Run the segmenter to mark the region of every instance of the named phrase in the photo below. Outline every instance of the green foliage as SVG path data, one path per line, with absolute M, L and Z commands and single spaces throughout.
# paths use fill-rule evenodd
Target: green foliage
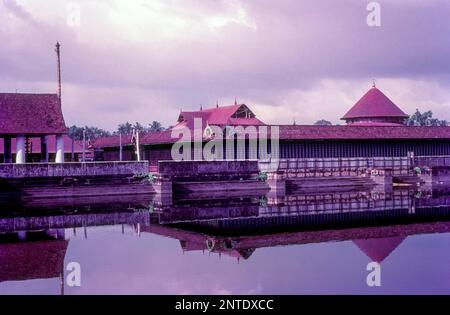
M 133 178 L 136 179 L 144 181 L 148 181 L 150 183 L 154 183 L 156 178 L 155 179 L 155 175 L 149 172 L 145 172 L 143 173 L 137 173 L 133 175 Z
M 75 140 L 83 140 L 83 131 L 86 130 L 86 140 L 94 140 L 101 137 L 105 137 L 113 135 L 118 135 L 119 133 L 125 135 L 132 134 L 133 130 L 137 130 L 142 133 L 148 133 L 159 132 L 165 130 L 161 123 L 155 120 L 146 127 L 137 121 L 134 125 L 128 122 L 126 122 L 118 125 L 117 131 L 113 132 L 108 131 L 103 129 L 91 126 L 81 127 L 74 125 L 69 128 L 69 136 Z
M 165 130 L 161 123 L 157 121 L 153 121 L 152 123 L 148 124 L 148 127 L 144 127 L 143 125 L 138 122 L 136 122 L 133 126 L 132 124 L 128 122 L 121 124 L 118 125 L 118 130 L 114 133 L 119 134 L 117 133 L 126 134 L 131 134 L 133 131 L 133 129 L 137 130 L 140 132 L 148 133 L 159 132 Z
M 267 207 L 268 201 L 267 197 L 265 196 L 261 196 L 259 199 L 259 203 L 261 207 Z
M 157 121 L 153 121 L 149 126 L 146 131 L 151 133 L 154 132 L 159 132 L 165 130 L 161 123 Z
M 69 135 L 72 139 L 77 140 L 83 140 L 83 132 L 85 129 L 86 135 L 86 140 L 92 140 L 96 139 L 100 137 L 110 136 L 111 134 L 110 132 L 96 127 L 88 127 L 90 126 L 83 127 L 79 127 L 75 125 L 74 125 L 69 128 Z
M 331 122 L 324 119 L 322 119 L 317 121 L 313 124 L 315 125 L 326 126 L 331 126 L 332 124 Z
M 265 172 L 260 172 L 257 177 L 258 180 L 261 181 L 267 181 L 268 177 L 267 173 Z
M 127 121 L 126 123 L 120 124 L 119 123 L 117 132 L 121 134 L 131 134 L 133 129 L 133 125 Z
M 133 125 L 133 129 L 139 132 L 144 132 L 145 130 L 145 128 L 138 122 L 137 122 Z
M 445 120 L 441 120 L 437 118 L 433 118 L 433 114 L 431 110 L 422 113 L 417 109 L 415 110 L 417 111 L 406 120 L 406 124 L 410 126 L 447 126 L 448 122 Z

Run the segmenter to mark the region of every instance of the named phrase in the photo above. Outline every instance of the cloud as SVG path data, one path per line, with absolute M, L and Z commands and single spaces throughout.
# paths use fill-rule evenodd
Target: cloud
M 248 100 L 249 104 L 254 104 L 255 111 L 264 122 L 275 124 L 292 124 L 294 120 L 298 124 L 310 124 L 321 119 L 325 119 L 337 124 L 344 124 L 340 119 L 362 96 L 368 90 L 368 85 L 358 80 L 335 80 L 325 79 L 318 82 L 309 89 L 295 89 L 283 91 L 283 98 L 257 98 Z M 447 87 L 434 81 L 411 79 L 389 78 L 380 78 L 377 82 L 377 86 L 395 103 L 407 113 L 413 114 L 416 109 L 432 109 L 436 117 L 448 117 L 448 108 L 450 108 L 450 92 Z

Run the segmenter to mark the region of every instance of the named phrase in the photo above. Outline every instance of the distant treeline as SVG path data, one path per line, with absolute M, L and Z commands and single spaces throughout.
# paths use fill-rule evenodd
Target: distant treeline
M 119 124 L 116 131 L 109 131 L 92 126 L 81 127 L 74 125 L 69 128 L 69 136 L 76 140 L 83 140 L 83 130 L 86 130 L 86 140 L 93 140 L 102 137 L 121 134 L 125 135 L 132 134 L 133 130 L 136 130 L 140 132 L 149 133 L 163 131 L 172 127 L 165 128 L 159 121 L 154 121 L 146 126 L 145 126 L 137 122 L 134 124 L 127 122 Z M 408 118 L 405 123 L 410 126 L 448 126 L 449 122 L 445 120 L 441 120 L 433 117 L 432 111 L 421 112 L 417 109 L 415 113 Z M 314 125 L 332 125 L 332 122 L 322 119 L 315 122 Z
M 423 113 L 416 109 L 416 112 L 408 118 L 406 119 L 405 124 L 409 126 L 448 126 L 449 122 L 445 120 L 441 120 L 433 117 L 433 112 L 429 110 Z M 321 125 L 325 126 L 328 125 L 332 125 L 332 123 L 331 122 L 324 119 L 322 119 L 315 122 L 314 125 Z
M 123 135 L 132 134 L 133 130 L 136 130 L 140 132 L 148 133 L 157 132 L 161 131 L 166 130 L 159 121 L 154 121 L 146 126 L 145 126 L 136 121 L 135 125 L 128 122 L 119 124 L 117 130 L 112 132 L 107 130 L 92 126 L 81 127 L 74 125 L 69 128 L 69 136 L 76 140 L 83 140 L 83 132 L 85 131 L 87 140 L 91 140 L 96 139 L 102 137 L 123 134 Z

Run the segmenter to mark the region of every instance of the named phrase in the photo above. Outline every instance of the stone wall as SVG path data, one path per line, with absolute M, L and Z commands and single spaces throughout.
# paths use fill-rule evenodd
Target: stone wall
M 411 167 L 410 160 L 406 157 L 369 157 L 367 158 L 309 158 L 287 159 L 279 159 L 278 163 L 263 161 L 259 161 L 259 166 L 262 171 L 273 171 L 273 165 L 278 165 L 277 170 L 288 173 L 295 174 L 299 177 L 344 176 L 358 176 L 372 169 L 391 169 L 395 175 L 407 175 Z
M 240 160 L 242 161 L 181 161 L 177 162 L 173 161 L 159 161 L 159 174 L 164 176 L 179 177 L 189 177 L 204 176 L 218 174 L 226 175 L 247 174 L 258 174 L 259 170 L 257 161 Z
M 147 160 L 142 162 L 98 162 L 76 163 L 64 163 L 60 164 L 52 163 L 14 164 L 0 164 L 0 178 L 12 178 L 16 179 L 21 178 L 31 178 L 66 177 L 106 176 L 129 175 L 148 172 L 149 168 Z
M 414 165 L 420 167 L 441 167 L 445 166 L 450 167 L 450 157 L 448 156 L 431 156 L 427 157 L 416 157 L 414 160 Z

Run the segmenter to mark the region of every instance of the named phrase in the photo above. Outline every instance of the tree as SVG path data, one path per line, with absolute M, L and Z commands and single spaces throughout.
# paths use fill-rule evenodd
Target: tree
M 86 139 L 91 140 L 96 139 L 100 137 L 104 137 L 113 135 L 124 134 L 122 135 L 132 134 L 133 130 L 137 130 L 141 133 L 146 132 L 152 133 L 153 132 L 159 132 L 165 130 L 161 123 L 157 121 L 154 121 L 146 127 L 138 122 L 133 125 L 127 121 L 127 122 L 118 125 L 117 131 L 111 133 L 110 131 L 104 130 L 100 128 L 91 126 L 81 127 L 74 125 L 69 128 L 69 136 L 75 140 L 82 140 L 84 130 L 86 133 Z
M 415 110 L 417 111 L 406 120 L 406 124 L 410 126 L 447 126 L 448 122 L 445 120 L 441 120 L 437 118 L 433 118 L 433 112 L 429 110 L 425 112 L 421 113 L 418 109 Z
M 133 129 L 132 123 L 131 125 L 127 120 L 127 122 L 123 124 L 119 124 L 118 127 L 118 133 L 125 134 L 131 134 Z
M 327 126 L 331 126 L 332 124 L 331 122 L 323 119 L 319 120 L 314 123 L 314 125 Z
M 75 125 L 69 127 L 68 136 L 75 140 L 82 140 L 83 138 L 83 127 L 79 127 Z
M 71 138 L 75 140 L 83 140 L 83 133 L 85 130 L 86 134 L 86 140 L 92 140 L 97 138 L 102 137 L 110 136 L 112 134 L 110 132 L 96 127 L 87 127 L 89 126 L 83 127 L 79 127 L 75 125 L 74 125 L 69 128 L 69 132 L 68 133 Z
M 161 123 L 157 121 L 153 121 L 149 126 L 147 129 L 147 131 L 151 133 L 163 131 L 165 129 L 163 128 Z
M 108 131 L 104 130 L 100 128 L 94 127 L 93 126 L 89 127 L 86 126 L 85 128 L 86 132 L 86 139 L 89 140 L 97 139 L 97 138 L 110 136 L 112 134 Z
M 141 132 L 145 131 L 145 128 L 138 122 L 136 122 L 133 127 L 133 129 L 139 132 Z

